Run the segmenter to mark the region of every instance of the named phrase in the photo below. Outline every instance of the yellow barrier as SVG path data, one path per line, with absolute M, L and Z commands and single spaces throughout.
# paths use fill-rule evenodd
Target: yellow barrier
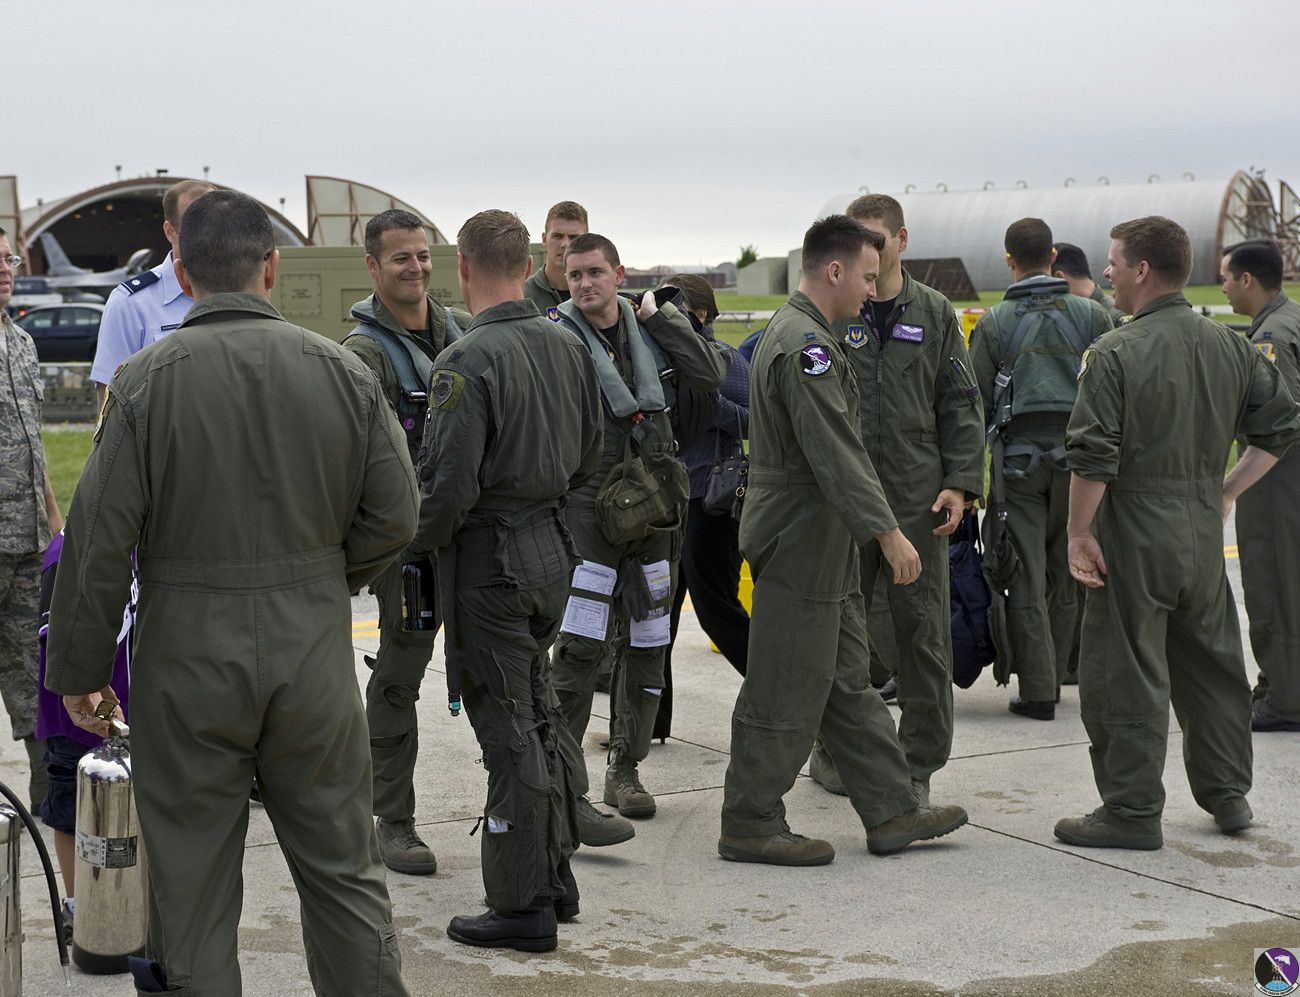
M 747 613 L 752 614 L 753 581 L 748 563 L 742 560 L 738 591 L 738 598 Z M 716 653 L 721 653 L 719 648 L 710 640 L 709 644 L 710 650 Z
M 979 320 L 987 311 L 987 309 L 981 308 L 965 308 L 959 313 L 960 325 L 968 347 L 969 347 L 971 335 L 975 326 Z

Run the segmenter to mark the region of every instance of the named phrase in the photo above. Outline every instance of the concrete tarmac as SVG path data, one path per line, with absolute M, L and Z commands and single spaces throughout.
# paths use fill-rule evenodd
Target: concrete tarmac
M 863 829 L 848 803 L 801 776 L 785 800 L 793 830 L 830 839 L 838 852 L 831 866 L 795 869 L 726 863 L 716 855 L 722 784 L 729 757 L 730 715 L 740 680 L 687 612 L 674 656 L 675 711 L 672 738 L 654 746 L 641 771 L 660 808 L 625 845 L 579 851 L 572 865 L 581 890 L 581 915 L 560 929 L 560 949 L 541 956 L 468 948 L 449 941 L 444 930 L 452 915 L 481 911 L 479 838 L 469 836 L 484 799 L 485 777 L 468 720 L 448 716 L 440 652 L 430 668 L 420 706 L 417 823 L 440 863 L 433 878 L 388 874 L 407 984 L 417 995 L 694 995 L 899 995 L 1248 994 L 1256 948 L 1300 947 L 1300 734 L 1255 734 L 1254 827 L 1226 838 L 1192 800 L 1180 761 L 1181 735 L 1172 723 L 1166 772 L 1165 849 L 1155 852 L 1080 849 L 1060 844 L 1051 833 L 1058 817 L 1085 814 L 1098 804 L 1075 687 L 1065 688 L 1055 722 L 1025 720 L 1006 712 L 1011 690 L 996 687 L 987 671 L 971 690 L 957 690 L 953 759 L 932 781 L 933 799 L 966 806 L 971 824 L 949 837 L 884 858 L 868 855 Z M 247 839 L 240 955 L 246 994 L 310 995 L 294 888 L 265 811 L 254 806 Z M 24 842 L 22 883 L 26 995 L 125 995 L 133 992 L 128 978 L 74 976 L 74 991 L 63 990 L 44 890 L 30 842 Z M 373 599 L 354 599 L 357 679 L 362 686 L 368 674 L 361 657 L 378 646 Z M 0 751 L 0 777 L 15 788 L 26 785 L 23 751 L 7 742 Z M 594 721 L 585 749 L 593 788 L 599 794 L 605 768 Z M 1230 558 L 1229 571 L 1240 604 L 1239 569 Z M 607 698 L 597 696 L 597 713 L 607 718 Z

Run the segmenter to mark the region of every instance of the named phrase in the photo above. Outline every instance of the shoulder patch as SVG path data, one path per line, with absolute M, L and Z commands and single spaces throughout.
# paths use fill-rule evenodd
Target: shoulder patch
M 560 322 L 558 306 L 547 306 L 545 317 L 553 322 Z
M 131 277 L 123 281 L 119 286 L 123 289 L 130 295 L 159 282 L 161 278 L 150 270 Z
M 463 375 L 451 371 L 441 370 L 434 373 L 430 390 L 429 407 L 451 412 L 455 409 L 464 386 L 465 380 Z
M 1080 367 L 1077 376 L 1077 380 L 1081 381 L 1087 373 L 1092 359 L 1095 353 L 1095 349 L 1088 347 L 1081 356 Z
M 1274 342 L 1260 342 L 1255 344 L 1258 351 L 1268 360 L 1275 365 L 1277 361 L 1276 346 Z
M 800 353 L 800 360 L 802 372 L 810 376 L 819 376 L 832 369 L 832 361 L 829 351 L 823 346 L 819 344 L 811 344 L 803 347 Z
M 865 345 L 867 341 L 865 326 L 860 324 L 848 325 L 848 330 L 845 339 L 846 343 L 852 348 L 859 349 Z

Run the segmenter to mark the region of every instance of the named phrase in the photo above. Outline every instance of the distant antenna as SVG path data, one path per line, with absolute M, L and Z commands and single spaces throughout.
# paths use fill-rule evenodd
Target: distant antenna
M 1097 178 L 1097 183 L 1101 185 L 1109 185 L 1110 181 L 1108 177 L 1103 175 Z
M 1148 176 L 1147 181 L 1148 184 L 1158 183 L 1160 179 L 1158 174 L 1153 173 Z
M 280 212 L 283 216 L 285 209 L 286 201 L 286 197 L 280 197 L 279 200 Z
M 986 180 L 983 185 L 983 190 L 987 191 L 995 187 L 995 183 L 991 180 Z
M 209 176 L 210 170 L 210 166 L 206 165 L 202 167 L 204 180 L 207 180 Z
M 1185 171 L 1182 175 L 1183 179 L 1190 181 L 1195 181 L 1195 175 L 1190 171 Z
M 904 193 L 910 193 L 915 189 L 915 185 L 908 183 L 904 189 Z
M 1065 178 L 1063 186 L 1068 187 L 1073 186 L 1076 181 L 1072 176 Z
M 161 178 L 168 175 L 170 171 L 166 168 L 157 168 L 156 171 L 156 176 Z
M 116 177 L 119 181 L 121 179 L 123 167 L 122 164 L 115 165 Z
M 943 182 L 939 182 L 935 188 L 943 192 L 947 192 L 949 188 L 947 184 Z
M 1016 181 L 1016 186 L 1021 189 L 1027 189 L 1028 185 L 1026 181 L 1022 179 Z
M 869 187 L 865 186 L 861 186 L 857 189 L 863 194 L 869 194 L 870 192 Z

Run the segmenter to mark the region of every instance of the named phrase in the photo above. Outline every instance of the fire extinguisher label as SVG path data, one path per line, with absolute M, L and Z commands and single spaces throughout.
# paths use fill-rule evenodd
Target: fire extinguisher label
M 96 868 L 114 869 L 134 867 L 137 863 L 138 855 L 138 836 L 120 837 L 99 837 L 78 829 L 76 837 L 77 853 L 80 858 Z

